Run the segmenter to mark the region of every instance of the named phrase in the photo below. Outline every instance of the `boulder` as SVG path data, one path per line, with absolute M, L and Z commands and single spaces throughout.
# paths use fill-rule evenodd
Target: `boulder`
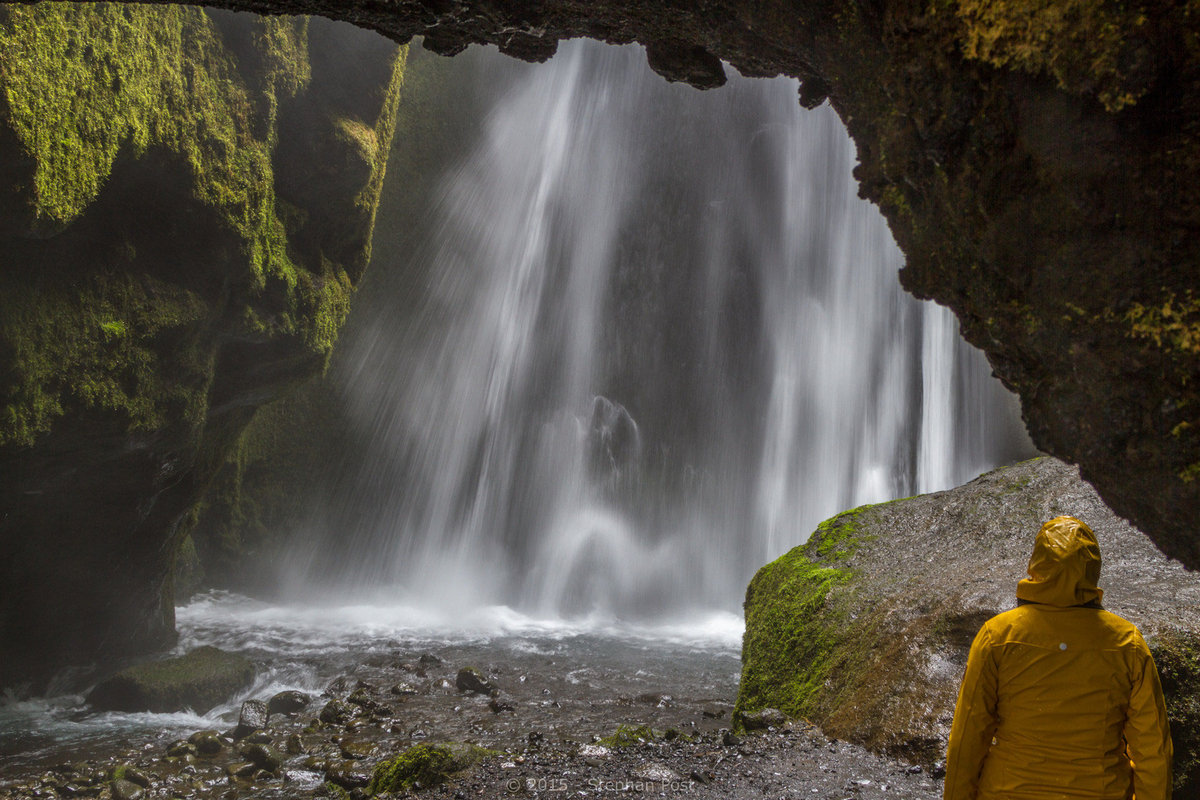
M 241 751 L 241 757 L 252 763 L 260 769 L 273 772 L 281 766 L 284 760 L 284 755 L 274 748 L 265 744 L 253 744 Z
M 463 667 L 457 674 L 455 684 L 459 691 L 483 694 L 490 694 L 496 689 L 483 675 L 479 670 L 473 667 Z
M 216 730 L 205 730 L 194 733 L 190 736 L 187 743 L 193 745 L 196 752 L 200 755 L 214 755 L 220 752 L 224 749 L 224 744 Z
M 292 714 L 304 710 L 311 702 L 311 698 L 303 692 L 294 690 L 279 692 L 268 700 L 268 710 L 270 714 Z
M 87 696 L 87 701 L 95 710 L 133 712 L 147 711 L 165 713 L 190 709 L 197 713 L 205 713 L 246 687 L 254 679 L 255 667 L 249 660 L 239 655 L 224 652 L 214 647 L 204 646 L 193 650 L 183 656 L 145 663 L 124 669 L 99 683 Z
M 263 700 L 245 700 L 241 707 L 238 724 L 233 733 L 234 739 L 242 739 L 257 731 L 266 727 L 269 717 L 268 705 Z
M 771 709 L 818 723 L 828 735 L 931 766 L 942 758 L 969 648 L 980 625 L 991 616 L 1014 607 L 1016 582 L 1024 577 L 1034 538 L 1043 522 L 1061 514 L 1077 517 L 1094 529 L 1102 549 L 1104 606 L 1138 625 L 1151 647 L 1163 678 L 1175 746 L 1176 796 L 1196 796 L 1200 731 L 1200 620 L 1193 611 L 1200 596 L 1200 577 L 1164 557 L 1147 537 L 1112 513 L 1073 467 L 1048 457 L 993 471 L 953 490 L 854 509 L 822 523 L 806 543 L 760 569 L 746 590 L 743 668 L 735 717 L 748 727 L 756 712 Z
M 143 800 L 146 793 L 144 788 L 130 781 L 122 779 L 114 779 L 111 784 L 111 792 L 114 800 Z
M 323 723 L 331 725 L 342 725 L 352 718 L 356 709 L 349 704 L 341 700 L 333 699 L 328 702 L 322 709 L 319 715 L 319 719 Z

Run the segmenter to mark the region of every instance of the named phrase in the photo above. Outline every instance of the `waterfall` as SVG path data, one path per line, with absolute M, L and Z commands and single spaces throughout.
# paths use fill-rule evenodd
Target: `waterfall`
M 444 175 L 428 217 L 379 223 L 421 225 L 410 297 L 351 322 L 334 366 L 360 441 L 340 467 L 340 491 L 318 503 L 288 565 L 301 587 L 334 586 L 387 591 L 447 609 L 504 604 L 539 613 L 652 617 L 696 608 L 735 608 L 754 569 L 804 540 L 822 519 L 855 505 L 951 487 L 1028 449 L 1014 401 L 992 377 L 983 356 L 961 343 L 952 314 L 904 295 L 895 274 L 904 261 L 877 209 L 857 197 L 854 146 L 832 109 L 801 110 L 794 81 L 739 79 L 710 93 L 668 84 L 648 70 L 642 50 L 574 40 L 545 66 L 512 68 L 496 53 L 467 54 L 495 65 L 498 92 L 467 155 Z

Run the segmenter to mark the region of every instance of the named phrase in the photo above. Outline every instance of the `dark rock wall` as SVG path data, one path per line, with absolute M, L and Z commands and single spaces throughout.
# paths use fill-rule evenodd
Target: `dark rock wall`
M 537 62 L 552 55 L 560 38 L 586 36 L 614 43 L 642 42 L 652 68 L 668 78 L 707 88 L 724 82 L 722 59 L 747 76 L 791 75 L 802 79 L 801 103 L 832 102 L 859 146 L 861 193 L 880 205 L 909 261 L 901 276 L 906 289 L 954 308 L 968 340 L 985 351 L 1001 379 L 1020 395 L 1031 435 L 1038 448 L 1076 463 L 1114 509 L 1146 531 L 1164 551 L 1194 568 L 1200 564 L 1200 407 L 1194 378 L 1200 356 L 1200 301 L 1194 285 L 1200 245 L 1200 136 L 1200 2 L 1144 0 L 1120 4 L 1048 0 L 1032 10 L 1028 4 L 971 0 L 879 0 L 855 3 L 722 0 L 701 4 L 632 0 L 433 4 L 408 0 L 385 4 L 320 0 L 230 0 L 222 5 L 259 11 L 320 13 L 371 28 L 405 43 L 416 34 L 435 52 L 454 55 L 472 42 L 491 42 L 510 55 Z
M 186 7 L 156 8 L 107 4 L 0 5 L 0 368 L 0 686 L 48 675 L 56 666 L 127 656 L 169 644 L 175 635 L 171 568 L 195 506 L 257 408 L 323 371 L 367 259 L 403 72 L 404 51 L 372 34 L 323 20 L 263 18 Z

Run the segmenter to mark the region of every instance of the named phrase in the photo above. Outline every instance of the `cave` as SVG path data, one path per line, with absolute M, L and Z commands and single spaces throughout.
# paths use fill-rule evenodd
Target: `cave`
M 196 508 L 255 412 L 322 370 L 364 269 L 394 120 L 395 47 L 414 40 L 438 55 L 454 56 L 472 44 L 489 44 L 519 60 L 545 62 L 566 38 L 643 45 L 650 68 L 666 80 L 709 90 L 727 82 L 727 65 L 745 77 L 796 77 L 802 107 L 832 106 L 857 146 L 859 194 L 880 208 L 906 260 L 899 279 L 908 292 L 952 309 L 967 341 L 984 352 L 997 377 L 1020 397 L 1023 420 L 1037 449 L 1077 465 L 1107 504 L 1190 570 L 1200 565 L 1200 423 L 1194 377 L 1200 348 L 1200 299 L 1193 294 L 1200 244 L 1199 15 L 1193 5 L 1049 3 L 1031 17 L 1023 6 L 969 2 L 741 3 L 545 3 L 216 3 L 214 30 L 256 72 L 231 96 L 229 64 L 211 55 L 213 33 L 194 27 L 195 10 L 171 6 L 178 18 L 159 32 L 206 68 L 178 73 L 178 86 L 149 101 L 137 99 L 137 76 L 99 50 L 83 57 L 105 68 L 91 91 L 132 97 L 147 107 L 98 106 L 138 131 L 110 142 L 94 130 L 83 147 L 31 152 L 16 136 L 35 109 L 3 106 L 0 212 L 5 428 L 0 442 L 1 682 L 44 681 L 59 667 L 159 650 L 174 642 L 173 570 Z M 39 160 L 67 152 L 97 159 L 70 163 L 82 175 L 111 174 L 93 185 L 59 187 L 30 181 Z M 297 23 L 281 16 L 249 22 L 231 11 L 314 15 L 303 55 L 309 77 L 297 83 L 271 67 L 271 59 L 296 59 Z M 233 180 L 235 154 L 253 154 L 237 170 L 272 170 L 280 225 L 261 216 L 262 200 Z M 220 126 L 188 121 L 167 134 L 154 128 L 150 106 L 177 112 L 184 92 L 198 96 Z M 353 60 L 321 47 L 325 17 L 384 35 L 364 39 Z M 63 64 L 85 46 L 87 29 L 62 21 Z M 115 30 L 136 29 L 136 13 L 113 8 Z M 4 25 L 26 24 L 21 6 L 0 7 Z M 166 192 L 149 198 L 138 188 L 150 179 Z M 44 311 L 53 303 L 72 309 L 69 321 Z M 20 267 L 31 259 L 55 265 L 31 274 Z M 76 241 L 102 244 L 81 257 Z

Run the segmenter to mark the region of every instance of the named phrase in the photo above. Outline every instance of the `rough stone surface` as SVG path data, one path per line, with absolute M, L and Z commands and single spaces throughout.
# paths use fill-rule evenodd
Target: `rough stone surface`
M 960 681 L 972 639 L 984 620 L 1015 605 L 1015 586 L 1025 573 L 1034 538 L 1043 522 L 1060 514 L 1081 518 L 1095 531 L 1102 549 L 1103 606 L 1137 624 L 1150 645 L 1163 676 L 1176 750 L 1176 795 L 1190 797 L 1199 787 L 1197 728 L 1200 700 L 1200 577 L 1165 558 L 1147 537 L 1111 513 L 1075 468 L 1048 457 L 992 471 L 957 489 L 856 509 L 823 522 L 808 542 L 760 570 L 747 589 L 743 668 L 736 713 L 745 721 L 762 709 L 773 708 L 820 724 L 827 734 L 930 765 L 942 758 Z
M 288 690 L 272 696 L 268 702 L 268 711 L 272 714 L 292 714 L 304 710 L 311 702 L 311 697 L 303 692 L 295 690 Z
M 483 694 L 489 694 L 494 691 L 494 687 L 483 675 L 479 670 L 473 667 L 463 667 L 457 672 L 455 684 L 459 691 Z
M 197 731 L 189 737 L 188 743 L 194 746 L 196 751 L 200 755 L 214 755 L 221 752 L 224 748 L 224 744 L 218 732 L 214 730 Z
M 87 696 L 87 703 L 97 710 L 136 712 L 175 712 L 190 708 L 197 713 L 204 713 L 228 699 L 251 682 L 255 674 L 254 665 L 244 657 L 224 652 L 208 645 L 193 650 L 184 656 L 140 664 L 123 670 L 99 683 Z
M 145 789 L 138 785 L 127 780 L 121 779 L 112 780 L 111 786 L 112 796 L 115 800 L 142 800 L 145 796 Z
M 252 699 L 243 702 L 240 711 L 238 723 L 233 734 L 235 739 L 242 739 L 257 731 L 266 727 L 270 713 L 266 702 Z
M 421 744 L 411 747 L 393 759 L 380 763 L 374 771 L 368 789 L 371 794 L 386 792 L 396 793 L 416 788 L 428 788 L 445 782 L 453 775 L 468 769 L 490 752 L 484 749 L 470 744 L 451 742 L 435 744 Z
M 1200 369 L 1200 304 L 1195 278 L 1200 248 L 1200 20 L 1194 3 L 1083 4 L 1053 0 L 1035 6 L 1008 2 L 897 0 L 850 4 L 723 0 L 689 6 L 653 0 L 512 2 L 501 5 L 475 0 L 442 5 L 406 0 L 386 4 L 321 0 L 224 0 L 223 7 L 265 12 L 316 13 L 362 25 L 405 43 L 416 35 L 432 51 L 452 56 L 473 43 L 491 43 L 513 57 L 542 62 L 555 52 L 558 40 L 578 36 L 646 46 L 650 66 L 665 77 L 708 88 L 724 81 L 722 61 L 749 76 L 791 75 L 802 81 L 800 102 L 811 107 L 827 99 L 842 117 L 858 147 L 861 194 L 879 204 L 908 260 L 900 278 L 909 291 L 953 308 L 970 343 L 984 350 L 1000 378 L 1020 395 L 1031 435 L 1038 448 L 1079 465 L 1112 508 L 1147 532 L 1165 552 L 1196 568 L 1200 559 L 1200 398 L 1194 377 Z
M 388 40 L 325 20 L 262 18 L 197 8 L 45 3 L 0 5 L 0 535 L 0 688 L 31 680 L 41 684 L 63 665 L 112 661 L 172 645 L 175 637 L 172 569 L 201 500 L 258 408 L 322 372 L 366 261 L 403 72 L 403 52 Z

